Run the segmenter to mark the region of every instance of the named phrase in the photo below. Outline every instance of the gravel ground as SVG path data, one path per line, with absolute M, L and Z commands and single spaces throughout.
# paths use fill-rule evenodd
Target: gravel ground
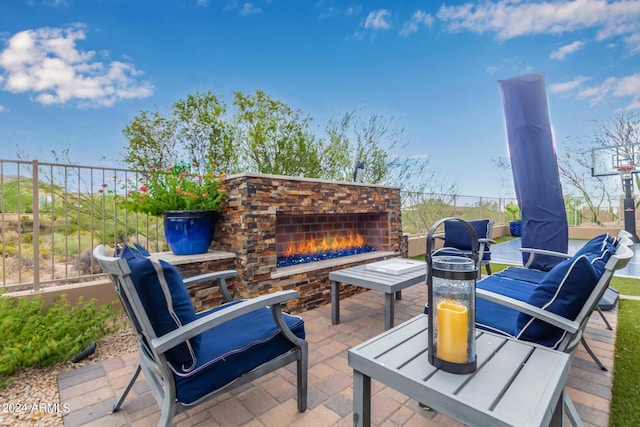
M 61 409 L 57 382 L 57 377 L 60 373 L 118 356 L 137 351 L 137 339 L 131 328 L 128 327 L 116 333 L 102 338 L 97 343 L 96 350 L 93 355 L 77 363 L 66 362 L 45 368 L 35 368 L 23 369 L 17 373 L 12 384 L 5 389 L 0 389 L 0 426 L 4 427 L 25 426 L 34 427 L 47 426 L 63 426 L 63 414 L 50 411 L 57 406 Z M 27 408 L 26 412 L 18 409 L 18 405 L 23 408 Z M 41 406 L 45 406 L 44 411 L 37 411 Z

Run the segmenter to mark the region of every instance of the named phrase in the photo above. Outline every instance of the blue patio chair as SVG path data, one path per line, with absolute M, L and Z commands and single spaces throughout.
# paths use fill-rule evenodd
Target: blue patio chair
M 230 270 L 207 274 L 184 280 L 175 267 L 163 261 L 155 259 L 142 247 L 126 245 L 118 248 L 115 256 L 108 256 L 104 246 L 100 245 L 94 251 L 94 257 L 110 278 L 133 327 L 139 338 L 139 362 L 132 377 L 113 407 L 114 412 L 119 409 L 140 372 L 144 372 L 145 378 L 161 410 L 160 426 L 170 426 L 174 416 L 190 407 L 254 380 L 268 373 L 294 362 L 297 367 L 297 395 L 298 411 L 305 412 L 307 404 L 308 345 L 305 340 L 304 321 L 299 317 L 283 313 L 282 309 L 285 303 L 300 296 L 293 290 L 276 292 L 248 300 L 231 301 L 225 280 L 236 275 L 236 271 Z M 214 309 L 196 313 L 187 290 L 186 285 L 217 280 L 220 290 L 228 302 Z
M 433 238 L 443 240 L 443 247 L 437 250 L 437 256 L 465 256 L 471 258 L 472 252 L 472 240 L 469 231 L 463 222 L 455 220 L 449 220 L 444 222 L 444 233 L 435 234 Z M 474 220 L 467 221 L 474 229 L 478 238 L 478 278 L 481 274 L 481 268 L 484 264 L 487 274 L 491 275 L 491 270 L 490 266 L 491 258 L 491 250 L 490 245 L 497 242 L 492 240 L 492 236 L 494 221 L 489 219 Z M 432 243 L 432 247 L 436 247 Z
M 521 248 L 521 251 L 529 253 L 528 262 L 522 267 L 510 266 L 494 275 L 520 282 L 525 282 L 537 286 L 542 283 L 549 271 L 547 271 L 531 268 L 536 255 L 544 255 L 550 257 L 556 257 L 560 259 L 569 259 L 573 256 L 566 254 L 552 251 L 528 248 Z M 600 257 L 606 256 L 607 252 L 602 250 L 606 248 L 608 244 L 612 244 L 616 242 L 614 238 L 605 233 L 592 239 L 583 246 L 576 254 L 578 256 L 596 251 Z M 601 310 L 611 310 L 615 305 L 619 297 L 619 292 L 615 289 L 608 286 L 595 308 L 598 313 L 609 330 L 614 330 Z M 606 371 L 608 370 L 593 351 L 583 336 L 582 342 L 587 352 L 601 370 Z M 599 264 L 604 265 L 604 259 L 600 259 L 591 257 L 591 263 L 594 265 Z M 621 231 L 619 239 L 623 237 L 629 241 L 628 236 L 625 232 Z
M 622 235 L 615 239 L 605 239 L 604 244 L 600 244 L 602 239 L 596 238 L 596 244 L 585 246 L 585 250 L 558 264 L 537 284 L 495 274 L 477 282 L 476 287 L 476 327 L 518 339 L 533 342 L 568 353 L 573 357 L 577 346 L 585 341 L 583 335 L 589 318 L 608 286 L 615 272 L 628 264 L 634 254 L 631 248 L 633 241 Z M 563 400 L 567 413 L 574 426 L 582 424 L 573 405 L 565 392 Z

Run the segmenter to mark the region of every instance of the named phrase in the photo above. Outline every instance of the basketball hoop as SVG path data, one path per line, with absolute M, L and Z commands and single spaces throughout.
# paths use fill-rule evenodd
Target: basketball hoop
M 636 169 L 637 164 L 618 164 L 620 165 L 615 165 L 614 168 L 617 169 L 620 175 L 622 180 L 632 179 L 632 171 Z

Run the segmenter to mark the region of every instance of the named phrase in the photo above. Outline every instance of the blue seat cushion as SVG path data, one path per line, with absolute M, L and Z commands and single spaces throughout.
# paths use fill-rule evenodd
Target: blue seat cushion
M 282 335 L 274 320 L 270 309 L 264 308 L 239 317 L 202 333 L 201 343 L 197 356 L 197 364 L 193 370 L 183 374 L 174 374 L 178 401 L 188 405 L 268 361 L 291 350 L 295 345 Z M 304 322 L 302 318 L 283 313 L 284 321 L 298 338 L 305 339 Z M 235 301 L 213 309 L 220 310 L 241 301 Z M 198 317 L 210 314 L 211 310 L 198 313 Z
M 180 273 L 175 267 L 163 261 L 152 261 L 147 250 L 135 243 L 134 245 L 126 245 L 116 254 L 126 260 L 131 270 L 131 278 L 137 293 L 156 335 L 161 336 L 195 320 L 196 316 L 195 310 Z M 195 366 L 197 353 L 202 338 L 198 335 L 167 351 L 166 356 L 168 361 L 176 371 L 187 372 Z
M 600 278 L 586 255 L 581 255 L 562 262 L 549 271 L 543 280 L 534 290 L 528 299 L 528 303 L 574 321 Z M 565 331 L 521 312 L 517 318 L 516 333 L 517 338 L 538 343 L 555 349 L 564 337 Z
M 476 327 L 485 330 L 515 338 L 516 332 L 516 325 L 517 317 L 521 312 L 481 298 L 476 298 Z M 483 289 L 503 295 L 525 302 L 537 287 L 531 283 L 517 281 L 507 278 L 494 275 L 490 275 L 477 283 L 477 288 Z
M 467 227 L 463 222 L 455 220 L 450 220 L 445 222 L 444 226 L 445 234 L 444 247 L 450 247 L 465 250 L 472 250 L 472 245 L 471 235 Z M 476 220 L 468 221 L 475 231 L 478 238 L 487 238 L 489 219 L 485 220 Z M 489 246 L 485 244 L 485 251 L 489 251 Z
M 544 278 L 548 272 L 540 270 L 530 268 L 514 267 L 507 267 L 507 268 L 495 274 L 496 276 L 530 283 L 538 285 Z

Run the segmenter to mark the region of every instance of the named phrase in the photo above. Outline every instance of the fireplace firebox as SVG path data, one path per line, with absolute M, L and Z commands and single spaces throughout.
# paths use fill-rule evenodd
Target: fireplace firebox
M 280 214 L 276 215 L 276 241 L 277 263 L 278 268 L 371 252 L 378 250 L 389 251 L 389 228 L 388 213 L 379 213 L 302 215 Z

